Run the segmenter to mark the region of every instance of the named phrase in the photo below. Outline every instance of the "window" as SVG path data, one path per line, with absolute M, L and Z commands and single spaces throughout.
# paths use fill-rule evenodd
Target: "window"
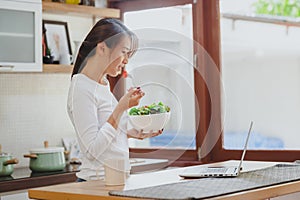
M 130 151 L 132 157 L 168 158 L 171 162 L 176 160 L 175 165 L 180 166 L 188 165 L 197 162 L 207 162 L 212 160 L 211 152 L 215 152 L 213 148 L 218 138 L 214 138 L 216 132 L 220 135 L 221 131 L 219 82 L 220 84 L 219 61 L 219 28 L 218 9 L 214 8 L 219 5 L 217 0 L 205 1 L 175 0 L 164 0 L 150 1 L 139 0 L 135 1 L 110 1 L 112 7 L 120 8 L 121 12 L 125 13 L 124 18 L 125 22 L 130 26 L 129 20 L 130 14 L 126 17 L 126 13 L 133 12 L 138 15 L 143 10 L 147 16 L 147 12 L 155 12 L 159 15 L 161 10 L 156 10 L 153 8 L 163 8 L 166 12 L 181 13 L 189 13 L 190 17 L 177 18 L 184 24 L 192 24 L 192 29 L 185 27 L 185 31 L 186 35 L 192 35 L 197 45 L 192 44 L 187 52 L 182 52 L 183 55 L 187 55 L 189 62 L 193 63 L 194 68 L 188 67 L 178 70 L 182 77 L 191 77 L 187 82 L 194 85 L 193 95 L 190 94 L 182 96 L 182 100 L 191 103 L 191 105 L 184 105 L 190 110 L 194 109 L 194 113 L 189 114 L 194 117 L 194 121 L 186 122 L 186 124 L 192 124 L 192 126 L 182 130 L 187 132 L 179 135 L 187 137 L 187 133 L 194 137 L 194 144 L 188 148 L 179 145 L 166 148 L 157 147 L 156 144 L 152 146 L 150 142 L 130 144 L 136 148 L 131 148 Z M 174 50 L 179 49 L 178 40 L 173 40 L 173 37 L 158 37 L 159 43 L 154 40 L 150 41 L 143 37 L 142 44 L 151 46 L 160 45 L 159 47 L 168 48 Z M 133 68 L 129 68 L 136 78 L 139 69 L 134 69 L 134 63 L 140 64 L 138 59 L 133 58 L 129 61 Z M 214 70 L 217 74 L 215 77 L 210 74 L 211 66 L 214 66 Z M 159 66 L 154 66 L 147 68 L 148 71 L 153 70 L 157 70 Z M 172 21 L 164 25 L 169 28 L 175 20 L 175 15 Z M 115 94 L 120 97 L 119 87 L 117 87 Z M 176 128 L 177 124 L 173 124 L 168 128 L 170 132 L 174 126 Z M 159 20 L 166 20 L 169 18 L 164 16 Z M 168 61 L 167 57 L 163 57 L 164 62 Z M 155 99 L 151 99 L 144 103 L 152 102 Z M 170 70 L 174 71 L 174 66 L 170 66 Z M 129 79 L 126 84 L 132 84 Z M 149 19 L 150 27 L 153 22 Z M 133 23 L 134 26 L 142 23 Z M 211 109 L 211 104 L 214 104 L 213 109 Z M 166 143 L 171 143 L 169 138 Z M 112 85 L 117 84 L 114 80 Z M 209 90 L 213 91 L 210 95 Z M 135 57 L 138 57 L 136 53 Z
M 167 1 L 157 0 L 152 6 L 149 2 L 144 8 L 153 8 L 187 4 L 191 2 L 193 13 L 193 37 L 206 51 L 222 74 L 223 80 L 217 74 L 211 73 L 205 59 L 198 58 L 196 64 L 206 72 L 203 77 L 194 72 L 194 84 L 196 97 L 199 104 L 199 114 L 196 110 L 195 118 L 199 118 L 199 128 L 196 128 L 196 150 L 185 150 L 183 154 L 178 160 L 183 161 L 194 161 L 199 159 L 203 162 L 207 162 L 241 158 L 241 146 L 244 142 L 242 134 L 230 138 L 229 134 L 242 133 L 248 129 L 251 120 L 255 121 L 252 143 L 258 138 L 261 143 L 265 137 L 275 138 L 276 148 L 268 143 L 263 144 L 259 147 L 252 144 L 244 159 L 271 161 L 293 161 L 299 159 L 299 146 L 297 142 L 297 132 L 299 131 L 298 114 L 299 83 L 298 72 L 299 58 L 297 58 L 298 38 L 296 37 L 298 30 L 297 23 L 289 21 L 288 26 L 262 22 L 261 18 L 256 16 L 255 22 L 245 14 L 253 11 L 253 0 L 236 2 L 235 0 L 198 0 L 194 2 L 179 0 L 171 0 Z M 129 7 L 130 1 L 114 5 L 124 11 L 140 10 L 141 4 Z M 172 152 L 166 151 L 152 157 L 172 157 Z M 155 148 L 149 150 L 143 149 L 131 149 L 131 153 L 140 152 L 154 152 Z M 214 94 L 209 93 L 207 86 L 209 83 Z M 213 101 L 220 102 L 212 109 L 211 105 Z M 266 35 L 269 29 L 276 31 Z M 200 51 L 194 47 L 194 53 L 196 54 Z M 282 25 L 281 20 L 274 20 Z M 283 143 L 278 143 L 278 137 Z M 139 0 L 134 2 L 143 2 Z
M 253 130 L 249 142 L 249 150 L 246 155 L 246 159 L 278 161 L 293 161 L 298 159 L 299 151 L 300 146 L 297 141 L 298 134 L 300 127 L 298 122 L 300 117 L 299 111 L 300 105 L 298 100 L 300 96 L 299 75 L 299 55 L 295 52 L 299 52 L 299 36 L 300 28 L 298 24 L 293 22 L 293 16 L 277 16 L 272 14 L 273 1 L 261 1 L 253 0 L 237 2 L 233 0 L 220 0 L 220 25 L 222 65 L 222 81 L 224 88 L 222 99 L 224 120 L 224 129 L 223 140 L 219 140 L 212 155 L 214 160 L 235 159 L 239 159 L 241 154 L 239 150 L 243 147 L 250 121 L 254 121 Z M 269 3 L 268 9 L 264 9 L 259 3 Z M 278 7 L 281 1 L 276 1 Z M 271 11 L 270 13 L 261 13 Z
M 255 0 L 250 3 L 246 1 L 243 6 L 245 10 L 234 11 L 235 3 L 231 1 L 223 0 L 221 9 L 223 16 L 221 20 L 223 79 L 225 90 L 225 107 L 226 117 L 224 141 L 225 148 L 237 148 L 242 146 L 244 137 L 248 122 L 251 120 L 255 120 L 255 128 L 251 136 L 249 144 L 249 148 L 254 149 L 296 149 L 300 147 L 297 141 L 294 139 L 300 129 L 299 120 L 300 114 L 300 102 L 296 99 L 300 99 L 299 70 L 299 56 L 296 52 L 300 50 L 297 44 L 300 40 L 297 36 L 300 31 L 300 27 L 289 27 L 287 33 L 287 27 L 283 24 L 277 24 L 276 21 L 280 17 L 270 15 L 265 17 L 265 22 L 260 14 L 247 20 L 238 19 L 248 14 L 255 12 L 250 9 L 254 7 Z M 261 20 L 257 22 L 257 18 Z M 233 137 L 237 139 L 232 140 Z
M 141 100 L 140 105 L 149 105 L 153 103 L 163 102 L 171 108 L 171 117 L 169 122 L 162 135 L 141 141 L 137 140 L 130 140 L 130 147 L 151 148 L 170 148 L 195 149 L 195 102 L 195 98 L 185 98 L 194 96 L 193 54 L 192 19 L 192 5 L 188 5 L 150 9 L 138 11 L 126 12 L 124 16 L 124 23 L 132 30 L 137 33 L 140 41 L 139 49 L 136 54 L 129 62 L 127 66 L 127 70 L 132 77 L 131 79 L 127 78 L 125 84 L 127 89 L 133 86 L 140 86 L 146 94 Z
M 229 0 L 221 0 L 221 21 L 223 81 L 225 90 L 225 112 L 226 114 L 224 140 L 224 147 L 229 149 L 242 148 L 250 119 L 254 121 L 254 129 L 249 141 L 249 149 L 299 149 L 300 146 L 296 138 L 300 129 L 299 118 L 300 120 L 300 92 L 299 61 L 300 57 L 298 53 L 300 40 L 298 36 L 300 32 L 300 26 L 289 27 L 289 22 L 279 24 L 278 20 L 283 20 L 281 16 L 256 14 L 256 10 L 255 3 L 259 2 L 256 0 L 240 3 L 238 11 L 236 8 L 236 3 Z M 251 15 L 252 13 L 252 17 L 244 18 Z

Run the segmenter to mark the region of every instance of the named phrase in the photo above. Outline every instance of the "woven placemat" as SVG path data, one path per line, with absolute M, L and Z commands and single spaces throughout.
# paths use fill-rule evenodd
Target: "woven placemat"
M 200 199 L 213 197 L 247 190 L 268 186 L 299 180 L 300 180 L 300 165 L 284 165 L 280 164 L 269 168 L 260 170 L 243 173 L 238 177 L 232 178 L 205 178 L 177 183 L 169 184 L 137 189 L 132 190 L 120 191 L 110 191 L 109 194 L 115 196 L 134 197 L 139 198 L 162 199 L 169 199 L 173 200 L 186 199 Z

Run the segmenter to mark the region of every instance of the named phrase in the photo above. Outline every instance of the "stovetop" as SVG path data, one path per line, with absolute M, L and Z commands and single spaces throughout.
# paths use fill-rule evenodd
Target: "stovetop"
M 14 168 L 13 174 L 10 176 L 0 176 L 0 182 L 7 181 L 29 178 L 46 176 L 53 175 L 70 173 L 71 172 L 75 172 L 79 171 L 80 167 L 80 164 L 67 164 L 64 170 L 51 172 L 41 172 L 43 173 L 32 172 L 28 167 Z M 131 173 L 138 173 L 148 171 L 157 170 L 165 168 L 168 164 L 168 160 L 164 159 L 154 159 L 136 158 L 132 158 L 130 159 L 131 169 Z
M 32 172 L 29 168 L 29 167 L 14 168 L 14 169 L 13 173 L 9 176 L 0 176 L 0 182 L 27 178 L 36 177 L 46 176 L 58 174 L 64 174 L 66 173 L 79 171 L 79 166 L 81 165 L 75 164 L 67 164 L 65 168 L 64 169 L 60 171 L 46 172 Z

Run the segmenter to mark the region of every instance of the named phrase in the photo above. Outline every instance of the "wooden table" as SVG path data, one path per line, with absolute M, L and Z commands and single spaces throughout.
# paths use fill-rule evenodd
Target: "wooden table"
M 108 193 L 111 190 L 126 190 L 154 186 L 171 183 L 175 183 L 183 181 L 188 181 L 181 178 L 177 175 L 185 168 L 173 168 L 175 169 L 170 169 L 147 173 L 131 175 L 127 180 L 125 186 L 105 186 L 104 180 L 100 180 L 77 183 L 72 183 L 50 186 L 37 188 L 29 190 L 29 197 L 33 199 L 54 200 L 64 200 L 68 199 L 77 200 L 83 200 L 118 199 L 137 199 L 135 198 L 128 198 L 113 196 L 109 196 Z M 254 199 L 268 199 L 268 198 L 280 196 L 300 191 L 300 181 L 296 181 L 294 182 L 267 187 L 235 193 L 233 194 L 220 196 L 213 199 L 224 200 L 236 200 L 245 199 L 249 200 Z M 247 171 L 269 167 L 278 163 L 271 162 L 243 161 L 243 171 Z M 228 161 L 212 164 L 208 164 L 205 166 L 215 166 L 238 165 L 238 161 Z M 192 168 L 197 166 L 192 166 Z

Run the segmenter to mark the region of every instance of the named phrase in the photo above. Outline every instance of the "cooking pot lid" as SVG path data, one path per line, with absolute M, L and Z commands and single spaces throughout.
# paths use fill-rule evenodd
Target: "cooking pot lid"
M 0 153 L 0 157 L 6 157 L 11 155 L 9 153 L 1 152 Z
M 62 147 L 49 147 L 45 148 L 40 148 L 32 149 L 31 148 L 30 153 L 34 154 L 37 153 L 39 154 L 40 152 L 40 154 L 43 153 L 53 153 L 60 152 L 64 152 L 64 148 Z

